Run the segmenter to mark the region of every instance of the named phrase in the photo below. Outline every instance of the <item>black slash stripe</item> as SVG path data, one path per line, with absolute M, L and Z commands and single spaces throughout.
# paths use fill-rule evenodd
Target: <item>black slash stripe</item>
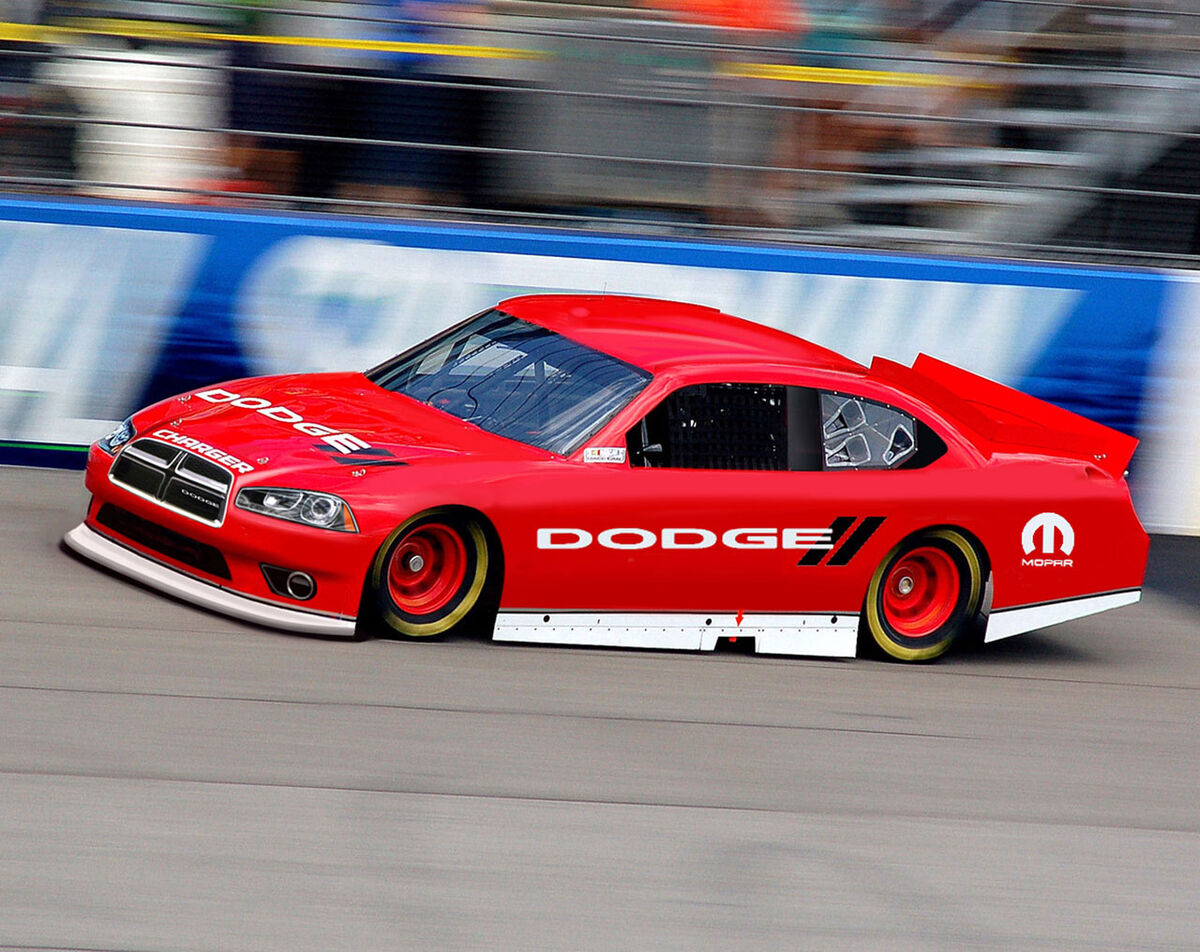
M 391 459 L 377 459 L 369 458 L 365 459 L 346 456 L 335 456 L 331 455 L 330 460 L 339 465 L 377 468 L 382 467 L 394 467 L 407 466 L 410 464 L 406 461 Z
M 847 564 L 882 524 L 886 517 L 866 517 L 841 547 L 837 550 L 826 564 L 830 566 L 838 566 Z
M 349 453 L 344 453 L 329 444 L 317 443 L 312 447 L 325 454 L 336 464 L 350 466 L 389 467 L 408 466 L 408 462 L 394 459 L 394 454 L 385 448 L 376 447 L 358 448 Z
M 356 448 L 347 454 L 331 445 L 324 443 L 317 443 L 312 445 L 313 448 L 329 455 L 338 455 L 359 458 L 390 458 L 394 455 L 388 449 L 380 447 L 374 447 Z
M 835 546 L 843 535 L 858 518 L 854 516 L 841 516 L 835 518 L 831 526 L 831 545 Z M 822 548 L 815 548 L 810 550 L 798 561 L 797 566 L 809 566 L 819 564 L 830 550 Z

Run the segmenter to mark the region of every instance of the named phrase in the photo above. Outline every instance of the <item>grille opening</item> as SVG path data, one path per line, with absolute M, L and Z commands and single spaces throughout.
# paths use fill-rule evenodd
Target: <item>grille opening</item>
M 117 460 L 111 471 L 111 477 L 114 481 L 131 487 L 151 496 L 157 496 L 161 489 L 165 478 L 165 472 L 161 469 L 145 464 L 126 452 Z
M 128 456 L 161 468 L 169 467 L 180 455 L 179 449 L 152 439 L 136 440 L 121 456 Z
M 119 456 L 109 474 L 113 482 L 133 489 L 168 507 L 198 520 L 213 524 L 221 524 L 233 479 L 232 474 L 211 460 L 156 440 L 148 438 L 134 441 Z
M 188 477 L 202 485 L 221 492 L 227 491 L 231 480 L 228 471 L 212 461 L 187 453 L 176 469 L 181 476 Z
M 132 513 L 111 503 L 104 503 L 97 514 L 97 522 L 129 540 L 161 554 L 178 562 L 219 578 L 231 580 L 231 573 L 223 554 L 213 546 L 198 541 Z

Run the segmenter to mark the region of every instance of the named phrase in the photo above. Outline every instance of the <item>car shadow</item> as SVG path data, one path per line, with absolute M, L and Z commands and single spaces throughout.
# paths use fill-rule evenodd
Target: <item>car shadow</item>
M 1093 649 L 1074 640 L 1061 639 L 1045 633 L 1032 632 L 990 643 L 977 643 L 964 646 L 952 652 L 943 662 L 948 664 L 984 661 L 989 665 L 1046 663 L 1063 664 L 1086 664 L 1102 661 L 1102 655 Z

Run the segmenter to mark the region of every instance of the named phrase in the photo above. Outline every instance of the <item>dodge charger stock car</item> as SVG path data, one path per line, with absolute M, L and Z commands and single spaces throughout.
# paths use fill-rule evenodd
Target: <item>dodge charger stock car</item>
M 309 633 L 426 637 L 470 630 L 504 641 L 711 651 L 728 638 L 765 653 L 831 657 L 873 652 L 906 661 L 933 660 L 967 637 L 991 641 L 1138 601 L 1149 543 L 1133 509 L 1125 477 L 1135 439 L 922 354 L 911 368 L 877 357 L 868 368 L 802 339 L 704 307 L 621 296 L 539 295 L 512 298 L 363 373 L 298 374 L 234 380 L 188 392 L 139 411 L 90 449 L 85 483 L 92 495 L 86 518 L 65 539 L 82 556 L 179 598 L 259 624 Z

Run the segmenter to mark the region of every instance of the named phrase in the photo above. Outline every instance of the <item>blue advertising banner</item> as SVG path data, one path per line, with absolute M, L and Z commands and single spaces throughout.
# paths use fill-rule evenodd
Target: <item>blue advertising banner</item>
M 363 369 L 513 293 L 544 290 L 631 293 L 707 304 L 817 341 L 866 363 L 876 353 L 909 363 L 922 350 L 1135 435 L 1143 433 L 1144 405 L 1174 276 L 1164 272 L 926 258 L 546 231 L 161 207 L 11 199 L 0 202 L 0 448 L 23 449 L 86 445 L 139 405 L 204 384 L 242 376 L 289 371 Z

